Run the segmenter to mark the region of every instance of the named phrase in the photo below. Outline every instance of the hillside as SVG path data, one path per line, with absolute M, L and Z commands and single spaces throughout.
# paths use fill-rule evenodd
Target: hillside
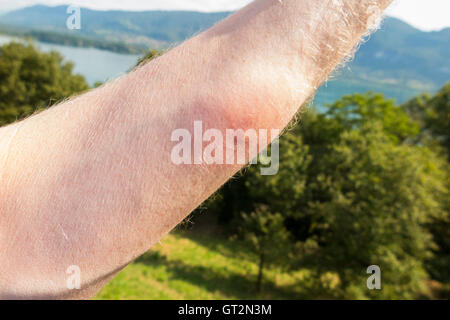
M 338 71 L 335 75 L 318 93 L 315 100 L 317 104 L 332 102 L 345 94 L 370 90 L 382 92 L 387 96 L 402 102 L 417 94 L 426 91 L 431 92 L 435 91 L 450 79 L 450 29 L 445 29 L 439 32 L 423 32 L 395 18 L 387 18 L 379 31 L 374 34 L 363 44 L 352 62 L 343 69 Z M 66 6 L 49 7 L 38 5 L 3 14 L 1 18 L 3 29 L 12 27 L 16 30 L 27 30 L 27 34 L 41 41 L 52 41 L 65 44 L 76 44 L 82 46 L 95 46 L 101 48 L 118 48 L 117 52 L 139 52 L 144 48 L 164 47 L 181 41 L 209 27 L 230 14 L 230 12 L 206 13 L 183 11 L 149 11 L 139 12 L 82 10 L 82 30 L 68 31 L 65 25 L 67 17 Z
M 81 12 L 82 26 L 81 30 L 75 32 L 80 35 L 109 40 L 118 40 L 130 43 L 166 45 L 183 40 L 202 30 L 206 29 L 230 14 L 229 12 L 209 13 L 182 11 L 148 11 L 138 12 L 116 11 L 99 11 L 83 8 Z M 67 6 L 50 7 L 41 5 L 36 5 L 8 13 L 2 16 L 1 23 L 7 25 L 67 33 L 66 20 L 69 15 L 66 12 Z
M 344 94 L 350 94 L 355 92 L 374 91 L 383 93 L 388 97 L 394 98 L 399 102 L 403 102 L 422 92 L 433 92 L 437 90 L 450 79 L 450 28 L 437 32 L 423 32 L 395 18 L 387 17 L 383 23 L 380 29 L 369 38 L 361 47 L 351 62 L 342 70 L 338 70 L 336 78 L 328 82 L 325 87 L 320 90 L 316 98 L 316 103 L 320 104 L 334 101 Z
M 253 256 L 240 242 L 226 240 L 216 236 L 179 232 L 173 232 L 162 240 L 161 244 L 157 245 L 122 271 L 104 288 L 99 292 L 95 299 L 99 300 L 132 299 L 140 300 L 145 299 L 157 300 L 174 299 L 178 300 L 183 299 L 193 300 L 202 299 L 210 300 L 215 299 L 298 299 L 305 298 L 308 294 L 307 283 L 301 282 L 302 278 L 308 274 L 308 270 L 301 270 L 296 272 L 288 273 L 274 267 L 267 269 L 264 275 L 264 289 L 262 293 L 258 293 L 256 289 L 257 265 L 257 257 Z

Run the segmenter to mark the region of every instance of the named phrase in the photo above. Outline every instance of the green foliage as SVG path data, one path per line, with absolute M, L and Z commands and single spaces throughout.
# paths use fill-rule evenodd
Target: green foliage
M 429 225 L 437 226 L 436 221 L 443 222 L 447 211 L 444 199 L 448 196 L 448 186 L 445 179 L 446 161 L 422 143 L 417 143 L 420 139 L 420 122 L 409 117 L 402 108 L 378 94 L 368 93 L 345 97 L 333 104 L 325 114 L 316 114 L 313 110 L 302 115 L 302 123 L 280 139 L 280 172 L 274 176 L 260 176 L 258 166 L 249 168 L 246 175 L 223 189 L 218 201 L 225 206 L 216 206 L 235 216 L 239 207 L 249 213 L 255 210 L 255 204 L 263 203 L 269 212 L 279 212 L 283 220 L 283 225 L 296 242 L 295 249 L 288 254 L 294 268 L 308 268 L 313 274 L 312 292 L 324 297 L 349 298 L 412 298 L 422 291 L 424 282 L 428 275 L 425 263 L 431 259 L 442 243 L 448 243 L 447 233 L 442 233 L 443 225 L 434 233 L 442 238 L 432 237 Z M 367 267 L 373 264 L 379 265 L 382 271 L 383 287 L 382 291 L 369 291 L 365 284 Z M 233 210 L 228 210 L 229 202 L 233 203 Z M 442 271 L 442 265 L 434 265 Z M 253 222 L 258 225 L 255 216 Z
M 269 207 L 269 210 L 273 212 L 283 212 L 283 216 L 290 216 L 296 212 L 302 197 L 305 191 L 305 186 L 308 168 L 311 162 L 311 157 L 308 153 L 309 147 L 303 144 L 302 138 L 288 132 L 280 141 L 280 163 L 282 166 L 281 170 L 275 175 L 271 176 L 262 176 L 260 173 L 260 166 L 251 167 L 245 181 L 245 185 L 248 191 L 248 197 L 252 199 L 252 203 L 262 203 Z
M 138 60 L 137 66 L 140 66 L 154 59 L 155 59 L 163 54 L 163 52 L 162 51 L 154 50 L 150 50 L 146 55 Z
M 264 268 L 268 265 L 272 265 L 276 260 L 280 265 L 280 259 L 284 258 L 289 250 L 290 241 L 289 234 L 285 228 L 284 223 L 284 217 L 279 213 L 272 213 L 268 211 L 267 207 L 263 205 L 259 205 L 254 212 L 247 214 L 242 212 L 240 224 L 240 232 L 249 245 L 250 248 L 256 253 L 259 258 L 259 266 L 257 282 L 257 290 L 261 293 Z
M 23 44 L 14 42 L 0 46 L 0 126 L 10 123 L 27 116 L 39 110 L 47 107 L 59 101 L 72 95 L 83 91 L 89 88 L 83 76 L 73 74 L 73 65 L 70 63 L 65 63 L 60 54 L 56 52 L 46 53 L 39 52 L 32 44 Z
M 448 159 L 450 160 L 450 83 L 447 83 L 437 94 L 432 97 L 428 94 L 421 95 L 410 100 L 401 107 L 416 121 L 421 124 L 421 142 L 430 146 L 439 145 L 446 151 Z
M 359 129 L 370 123 L 376 122 L 382 125 L 383 131 L 393 142 L 397 143 L 416 136 L 419 132 L 419 125 L 411 120 L 401 107 L 396 106 L 393 100 L 386 100 L 382 94 L 369 93 L 365 94 L 356 94 L 349 96 L 345 96 L 330 106 L 327 115 L 338 122 L 344 129 Z
M 426 275 L 423 268 L 423 261 L 430 256 L 432 246 L 431 237 L 424 225 L 433 218 L 443 214 L 437 195 L 444 193 L 445 189 L 440 178 L 442 172 L 436 164 L 440 161 L 427 149 L 413 146 L 393 144 L 383 132 L 382 126 L 376 123 L 360 129 L 342 133 L 340 141 L 330 148 L 326 156 L 317 157 L 313 160 L 320 169 L 320 173 L 311 179 L 308 185 L 307 204 L 302 211 L 307 213 L 315 232 L 300 247 L 301 263 L 317 269 L 320 273 L 333 272 L 339 275 L 340 281 L 339 291 L 333 292 L 344 297 L 354 297 L 349 291 L 353 287 L 364 290 L 365 267 L 374 264 L 381 266 L 383 277 L 384 289 L 379 292 L 360 291 L 358 298 L 372 295 L 382 298 L 410 298 L 418 291 Z
M 428 107 L 426 114 L 425 120 L 426 128 L 431 131 L 432 136 L 436 138 L 442 145 L 447 151 L 448 158 L 450 161 L 450 83 L 447 83 L 438 93 L 429 100 Z
M 268 257 L 278 257 L 283 254 L 280 253 L 283 249 L 288 236 L 283 224 L 283 216 L 279 213 L 271 213 L 268 211 L 266 206 L 263 205 L 258 207 L 255 211 L 249 214 L 243 213 L 242 216 L 242 224 L 241 229 L 246 239 L 251 245 L 255 252 L 264 254 Z
M 428 227 L 433 236 L 433 239 L 436 245 L 433 249 L 433 256 L 426 261 L 427 270 L 433 279 L 446 283 L 450 283 L 450 215 L 449 196 L 448 191 L 443 200 L 446 204 L 446 212 L 444 216 L 433 219 L 428 225 Z M 450 184 L 448 184 L 447 190 L 450 190 Z
M 409 101 L 403 105 L 404 110 L 421 125 L 421 131 L 418 142 L 425 145 L 447 157 L 447 161 L 450 160 L 450 83 L 447 83 L 434 97 L 427 94 L 419 96 Z M 435 218 L 427 225 L 437 246 L 433 249 L 434 255 L 432 258 L 427 260 L 427 269 L 432 277 L 434 279 L 445 282 L 450 282 L 450 198 L 449 194 L 450 186 L 450 165 L 448 162 L 441 179 L 446 182 L 447 192 L 442 195 L 441 203 L 445 211 L 445 215 Z

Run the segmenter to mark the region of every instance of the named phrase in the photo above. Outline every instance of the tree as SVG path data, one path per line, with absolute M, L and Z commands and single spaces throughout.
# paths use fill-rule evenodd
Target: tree
M 297 260 L 293 267 L 308 268 L 316 274 L 318 280 L 330 273 L 338 276 L 339 283 L 331 294 L 336 297 L 409 298 L 419 291 L 427 275 L 423 262 L 431 257 L 434 244 L 427 225 L 445 214 L 441 200 L 447 192 L 444 177 L 445 162 L 424 144 L 415 144 L 419 133 L 419 124 L 409 117 L 402 109 L 380 95 L 370 94 L 348 96 L 330 106 L 330 111 L 322 115 L 312 112 L 304 113 L 302 123 L 280 139 L 280 172 L 274 176 L 262 176 L 258 174 L 258 166 L 249 168 L 245 177 L 239 181 L 239 191 L 226 194 L 244 194 L 254 204 L 263 203 L 269 212 L 279 212 L 290 238 L 297 242 L 296 251 Z M 367 267 L 373 264 L 380 265 L 383 275 L 383 290 L 377 293 L 367 290 L 365 284 Z M 234 204 L 237 208 L 249 205 L 242 201 Z
M 249 246 L 257 255 L 259 260 L 258 265 L 258 274 L 256 284 L 258 292 L 262 292 L 263 275 L 265 266 L 273 264 L 275 259 L 285 257 L 290 245 L 288 233 L 284 226 L 284 217 L 279 213 L 270 213 L 265 205 L 259 205 L 255 211 L 249 214 L 241 213 L 240 231 Z
M 353 130 L 342 133 L 339 142 L 333 144 L 326 155 L 312 159 L 316 164 L 315 173 L 320 172 L 308 182 L 304 211 L 308 213 L 316 232 L 300 246 L 301 265 L 315 268 L 320 275 L 329 272 L 338 273 L 340 281 L 339 290 L 334 293 L 342 297 L 354 298 L 358 297 L 411 298 L 420 288 L 426 276 L 423 263 L 431 254 L 432 245 L 431 236 L 425 226 L 431 219 L 444 215 L 438 196 L 446 193 L 442 178 L 440 161 L 428 148 L 402 144 L 395 144 L 384 134 L 382 125 L 378 123 L 363 126 L 360 130 Z M 373 264 L 381 266 L 384 288 L 378 293 L 366 291 L 364 285 L 365 271 L 368 266 Z
M 442 195 L 441 202 L 445 212 L 443 216 L 434 218 L 427 226 L 432 234 L 435 242 L 437 246 L 433 250 L 434 254 L 432 258 L 427 261 L 427 269 L 434 280 L 445 282 L 450 282 L 450 198 L 448 193 L 450 189 L 450 166 L 448 162 L 450 159 L 450 83 L 447 83 L 440 91 L 433 96 L 425 94 L 412 99 L 403 105 L 403 109 L 415 119 L 421 126 L 420 139 L 418 143 L 427 145 L 433 149 L 444 154 L 447 158 L 447 163 L 443 171 L 442 180 L 446 182 L 447 192 Z
M 429 109 L 427 110 L 426 117 L 426 126 L 431 132 L 434 137 L 440 141 L 442 145 L 447 151 L 448 158 L 450 161 L 450 81 L 434 96 L 430 100 L 428 105 Z
M 356 94 L 345 96 L 328 107 L 327 116 L 338 122 L 341 126 L 347 130 L 352 129 L 357 129 L 369 123 L 377 122 L 381 125 L 384 133 L 388 137 L 395 143 L 400 143 L 408 139 L 416 138 L 420 130 L 420 126 L 407 115 L 401 107 L 395 105 L 394 101 L 385 99 L 382 94 L 369 92 L 364 94 Z
M 433 96 L 426 94 L 421 95 L 412 99 L 404 104 L 402 107 L 405 111 L 409 115 L 420 124 L 421 132 L 421 142 L 431 146 L 435 143 L 440 144 L 445 151 L 449 160 L 450 160 L 450 81 L 437 93 Z
M 73 74 L 73 64 L 64 62 L 62 56 L 56 52 L 44 53 L 37 50 L 31 43 L 23 44 L 24 43 L 11 42 L 0 47 L 0 126 L 8 124 L 32 114 L 37 111 L 48 107 L 58 102 L 75 94 L 83 92 L 89 88 L 83 76 Z
M 311 160 L 306 181 L 304 197 L 298 215 L 300 221 L 309 221 L 310 236 L 299 244 L 300 265 L 316 269 L 319 275 L 331 272 L 338 274 L 340 281 L 339 290 L 333 293 L 348 297 L 360 297 L 375 296 L 373 292 L 364 291 L 365 268 L 377 261 L 382 269 L 385 287 L 376 297 L 412 297 L 415 291 L 419 290 L 426 273 L 424 269 L 424 261 L 431 256 L 433 245 L 429 231 L 425 225 L 446 214 L 441 199 L 447 192 L 444 177 L 445 162 L 426 146 L 414 144 L 420 131 L 419 123 L 408 117 L 402 109 L 380 95 L 370 93 L 347 96 L 330 106 L 327 114 L 310 116 L 305 124 L 298 129 L 310 151 Z

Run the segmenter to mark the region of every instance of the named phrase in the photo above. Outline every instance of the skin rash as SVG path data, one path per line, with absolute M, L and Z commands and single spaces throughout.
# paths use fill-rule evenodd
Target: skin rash
M 173 144 L 170 140 L 171 133 L 178 128 L 192 129 L 194 121 L 202 121 L 205 128 L 215 128 L 225 133 L 226 129 L 283 129 L 296 113 L 299 107 L 353 49 L 370 26 L 389 4 L 391 0 L 284 0 L 257 0 L 209 30 L 193 38 L 159 58 L 113 82 L 68 101 L 19 123 L 0 129 L 0 299 L 56 298 L 90 298 L 119 271 L 158 241 L 240 169 L 241 165 L 175 165 L 169 160 Z M 68 266 L 77 265 L 81 272 L 81 290 L 67 290 Z

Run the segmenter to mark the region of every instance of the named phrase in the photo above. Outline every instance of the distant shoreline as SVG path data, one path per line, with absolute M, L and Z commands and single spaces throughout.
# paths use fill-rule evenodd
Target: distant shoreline
M 138 54 L 136 55 L 146 54 L 151 49 L 143 46 L 125 44 L 125 43 L 94 39 L 86 37 L 64 33 L 55 32 L 40 30 L 30 30 L 22 28 L 17 28 L 10 26 L 0 25 L 0 33 L 1 35 L 17 37 L 26 39 L 29 38 L 36 41 L 53 44 L 56 44 L 74 47 L 89 48 L 94 48 L 122 54 Z
M 99 82 L 105 82 L 118 77 L 126 73 L 135 66 L 143 55 L 118 53 L 103 49 L 78 47 L 39 41 L 32 39 L 26 39 L 22 37 L 0 34 L 0 47 L 11 42 L 27 43 L 29 41 L 39 50 L 43 52 L 49 52 L 56 51 L 63 57 L 64 61 L 72 63 L 74 67 L 74 73 L 79 74 L 84 76 L 90 86 L 94 86 Z

